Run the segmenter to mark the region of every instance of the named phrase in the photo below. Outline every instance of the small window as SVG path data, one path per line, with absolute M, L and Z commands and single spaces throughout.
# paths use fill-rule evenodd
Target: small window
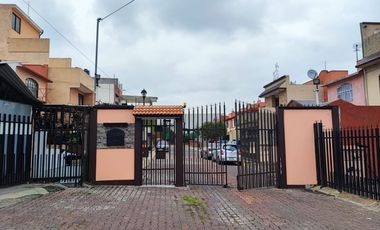
M 27 87 L 33 95 L 34 96 L 37 98 L 38 98 L 38 83 L 34 80 L 30 78 L 28 78 L 25 83 Z
M 13 13 L 12 16 L 12 29 L 19 33 L 20 33 L 21 29 L 21 20 L 17 15 Z
M 80 94 L 78 94 L 78 105 L 84 105 L 84 95 Z
M 342 84 L 337 90 L 337 97 L 340 99 L 347 101 L 353 101 L 352 85 L 348 83 L 344 83 L 346 84 Z

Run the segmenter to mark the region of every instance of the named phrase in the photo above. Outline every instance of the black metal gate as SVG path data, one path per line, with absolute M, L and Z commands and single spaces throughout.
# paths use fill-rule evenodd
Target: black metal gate
M 238 102 L 235 105 L 236 116 L 235 117 L 235 121 L 237 136 L 240 141 L 238 175 L 237 174 L 238 189 L 242 189 L 266 187 L 275 186 L 277 178 L 277 147 L 276 116 L 276 112 L 265 109 L 261 109 L 249 104 Z
M 48 106 L 35 107 L 33 110 L 33 120 L 34 124 L 33 135 L 32 155 L 31 160 L 31 181 L 42 182 L 57 182 L 77 185 L 81 185 L 83 181 L 87 179 L 88 165 L 87 161 L 88 151 L 88 141 L 89 119 L 91 108 L 78 106 L 56 106 L 50 105 Z
M 19 116 L 7 114 L 0 114 L 0 187 L 8 186 L 25 183 L 29 181 L 30 163 L 31 134 L 31 130 L 32 124 L 29 116 Z
M 188 109 L 184 116 L 184 153 L 185 163 L 184 167 L 185 171 L 185 180 L 186 184 L 195 185 L 227 185 L 227 162 L 234 159 L 227 158 L 227 154 L 222 155 L 222 149 L 228 140 L 227 131 L 227 124 L 225 112 L 225 105 L 219 104 L 199 107 L 198 108 Z
M 176 180 L 176 136 L 177 128 L 175 119 L 165 118 L 146 118 L 142 120 L 142 141 L 141 145 L 142 163 L 142 185 L 174 185 Z

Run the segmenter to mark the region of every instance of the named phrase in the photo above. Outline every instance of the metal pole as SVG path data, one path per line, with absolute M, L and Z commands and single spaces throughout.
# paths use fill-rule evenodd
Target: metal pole
M 98 49 L 99 33 L 99 27 L 100 21 L 103 19 L 99 18 L 97 19 L 97 23 L 96 40 L 96 44 L 95 61 L 95 69 L 94 74 L 95 72 L 95 77 L 94 82 L 95 80 L 94 89 L 96 93 L 96 89 L 98 85 L 98 74 L 97 70 L 98 66 Z
M 316 100 L 316 104 L 318 107 L 320 103 L 319 102 L 319 89 L 317 84 L 316 86 L 315 93 Z

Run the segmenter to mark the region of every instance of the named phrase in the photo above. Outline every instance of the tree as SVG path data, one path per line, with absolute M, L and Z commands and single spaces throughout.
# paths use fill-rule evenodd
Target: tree
M 201 130 L 202 137 L 210 140 L 215 141 L 221 139 L 223 139 L 226 135 L 226 124 L 225 126 L 224 122 L 218 121 L 216 122 L 207 122 L 202 125 Z
M 161 139 L 165 140 L 166 141 L 172 142 L 174 139 L 175 134 L 174 131 L 170 130 L 168 127 L 166 128 L 162 131 Z
M 184 142 L 186 142 L 186 143 L 190 141 L 190 140 L 194 140 L 198 138 L 200 136 L 200 132 L 198 131 L 194 131 L 192 132 L 187 132 L 185 133 L 183 139 L 184 137 Z

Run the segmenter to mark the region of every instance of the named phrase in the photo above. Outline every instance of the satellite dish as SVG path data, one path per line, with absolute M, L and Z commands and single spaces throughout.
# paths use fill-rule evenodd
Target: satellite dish
M 309 70 L 308 70 L 307 74 L 310 79 L 315 79 L 318 75 L 317 71 L 316 71 L 312 69 L 311 69 Z

